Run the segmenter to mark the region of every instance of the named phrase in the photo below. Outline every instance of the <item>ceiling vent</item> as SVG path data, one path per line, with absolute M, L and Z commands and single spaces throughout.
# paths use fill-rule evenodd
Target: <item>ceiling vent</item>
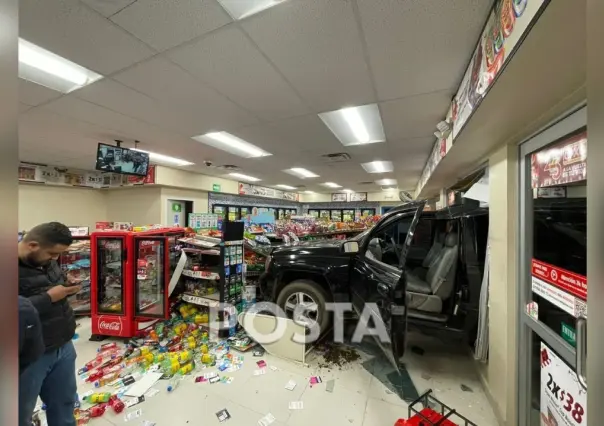
M 300 185 L 296 185 L 294 186 L 298 189 L 302 189 L 306 188 L 306 185 L 302 185 L 304 184 Z
M 231 165 L 227 164 L 228 165 L 222 165 L 217 167 L 220 169 L 221 169 L 229 171 L 237 171 L 241 169 L 239 167 L 235 165 Z
M 330 163 L 337 163 L 346 162 L 351 160 L 351 156 L 349 154 L 345 153 L 332 153 L 334 154 L 330 154 L 322 155 L 321 157 L 325 162 Z
M 375 183 L 372 181 L 366 181 L 362 182 L 359 182 L 358 184 L 359 186 L 364 185 L 372 185 Z

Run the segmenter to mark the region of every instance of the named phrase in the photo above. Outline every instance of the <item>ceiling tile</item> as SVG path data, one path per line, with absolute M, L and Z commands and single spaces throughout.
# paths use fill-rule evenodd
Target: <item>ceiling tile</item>
M 19 79 L 19 99 L 21 103 L 32 106 L 36 106 L 62 96 L 62 93 L 50 89 L 32 82 L 21 79 Z
M 228 14 L 215 0 L 139 0 L 110 18 L 111 20 L 158 51 L 162 51 L 173 47 L 214 30 L 232 21 Z
M 153 51 L 141 42 L 77 0 L 21 0 L 19 4 L 20 36 L 29 41 L 78 64 L 104 75 L 109 74 L 138 62 L 152 55 Z
M 452 98 L 451 92 L 447 91 L 443 91 L 434 93 L 409 97 L 382 103 L 380 105 L 380 110 L 387 140 L 395 140 L 400 139 L 431 136 L 436 130 L 436 126 L 440 121 L 444 119 Z
M 109 17 L 113 15 L 136 1 L 137 0 L 79 0 L 87 5 L 104 16 Z
M 177 48 L 166 53 L 170 59 L 238 104 L 261 117 L 270 120 L 304 114 L 310 112 L 302 101 L 240 30 L 234 26 L 228 26 L 212 33 L 200 40 L 182 47 Z
M 357 0 L 370 60 L 380 101 L 444 89 L 456 89 L 468 64 L 493 1 L 489 0 L 459 0 L 453 1 L 431 0 Z
M 242 26 L 260 48 L 293 85 L 304 99 L 311 104 L 316 112 L 334 110 L 346 106 L 367 104 L 375 101 L 367 65 L 364 59 L 361 41 L 353 11 L 352 2 L 341 1 L 306 0 L 286 2 L 265 12 L 242 22 Z
M 123 84 L 166 104 L 195 112 L 198 119 L 196 132 L 188 136 L 192 136 L 218 130 L 239 128 L 259 122 L 252 114 L 201 82 L 173 63 L 161 57 L 157 57 L 139 64 L 117 75 L 113 78 Z

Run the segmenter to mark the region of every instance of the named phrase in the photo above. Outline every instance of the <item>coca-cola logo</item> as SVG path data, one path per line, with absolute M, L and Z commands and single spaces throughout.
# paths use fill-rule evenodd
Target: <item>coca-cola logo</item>
M 110 331 L 118 333 L 122 331 L 122 325 L 121 320 L 106 320 L 102 318 L 100 318 L 98 323 L 99 329 L 100 330 Z

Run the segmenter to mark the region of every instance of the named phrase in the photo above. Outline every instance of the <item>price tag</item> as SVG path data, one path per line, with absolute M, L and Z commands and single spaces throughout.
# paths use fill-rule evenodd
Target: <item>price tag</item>
M 540 412 L 542 424 L 547 425 L 571 425 L 575 426 L 587 424 L 586 413 L 587 392 L 582 388 L 577 379 L 576 373 L 545 344 L 541 342 L 541 389 Z

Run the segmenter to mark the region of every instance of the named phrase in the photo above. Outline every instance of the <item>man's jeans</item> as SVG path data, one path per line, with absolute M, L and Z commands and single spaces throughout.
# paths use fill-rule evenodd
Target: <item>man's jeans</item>
M 46 407 L 46 414 L 48 426 L 75 426 L 76 422 L 73 413 L 77 389 L 75 369 L 76 352 L 72 342 L 70 341 L 58 349 L 46 353 L 38 360 L 23 371 L 19 379 L 19 426 L 31 426 L 31 418 L 39 395 Z

